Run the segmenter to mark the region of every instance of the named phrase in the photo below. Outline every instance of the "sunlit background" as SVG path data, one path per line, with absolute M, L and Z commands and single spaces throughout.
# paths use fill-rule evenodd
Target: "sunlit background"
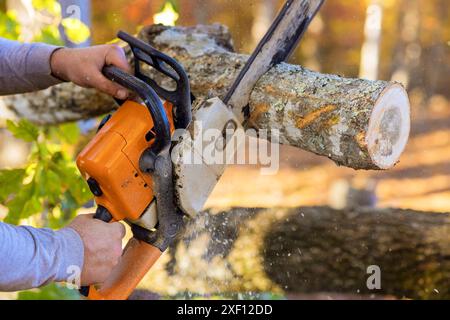
M 398 165 L 390 171 L 357 171 L 337 166 L 327 159 L 289 147 L 281 147 L 281 170 L 274 176 L 261 176 L 256 166 L 233 166 L 228 169 L 208 202 L 208 206 L 218 208 L 234 206 L 257 207 L 324 205 L 340 208 L 360 203 L 378 207 L 396 207 L 427 211 L 450 212 L 450 9 L 448 0 L 327 0 L 290 61 L 317 71 L 345 76 L 399 81 L 406 86 L 410 96 L 412 111 L 412 129 L 409 144 Z M 80 46 L 105 43 L 113 39 L 119 29 L 135 34 L 140 27 L 154 23 L 185 26 L 199 24 L 222 23 L 230 28 L 236 52 L 250 53 L 269 26 L 283 1 L 279 0 L 91 0 L 61 0 L 59 5 L 54 1 L 2 0 L 0 4 L 0 36 L 28 41 L 61 42 L 69 46 Z M 0 167 L 17 167 L 24 163 L 29 149 L 28 144 L 14 138 L 4 129 L 0 129 Z
M 341 199 L 351 188 L 372 190 L 377 195 L 377 206 L 391 206 L 436 211 L 450 211 L 450 107 L 448 101 L 450 97 L 450 36 L 449 5 L 447 0 L 368 0 L 364 1 L 342 0 L 331 0 L 326 2 L 290 61 L 320 72 L 372 79 L 394 80 L 403 83 L 407 88 L 411 99 L 413 123 L 410 142 L 406 151 L 396 168 L 387 172 L 357 172 L 351 169 L 339 168 L 328 160 L 287 147 L 282 148 L 282 169 L 278 175 L 271 177 L 261 177 L 257 168 L 237 167 L 229 169 L 208 204 L 212 206 L 292 206 L 330 203 L 341 207 L 345 201 Z M 236 52 L 250 53 L 267 29 L 283 1 L 271 0 L 198 0 L 158 1 L 137 0 L 133 1 L 92 1 L 92 43 L 102 43 L 113 38 L 117 29 L 135 32 L 142 26 L 156 21 L 168 24 L 188 25 L 218 23 L 228 26 L 233 37 Z M 251 183 L 241 184 L 242 176 Z

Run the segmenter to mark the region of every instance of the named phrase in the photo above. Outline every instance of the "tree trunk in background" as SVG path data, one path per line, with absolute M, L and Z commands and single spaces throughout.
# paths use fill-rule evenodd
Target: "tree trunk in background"
M 431 37 L 431 45 L 424 48 L 422 43 L 422 50 L 421 59 L 419 64 L 420 68 L 419 72 L 424 74 L 416 78 L 415 85 L 422 87 L 427 99 L 429 99 L 436 94 L 441 94 L 449 96 L 449 89 L 448 91 L 450 77 L 447 76 L 450 74 L 450 63 L 449 44 L 446 40 L 446 36 L 450 27 L 448 9 L 449 11 L 449 4 L 447 0 L 438 0 L 434 3 L 432 16 L 436 19 L 436 27 L 434 27 Z
M 247 128 L 280 130 L 280 143 L 291 145 L 328 157 L 338 164 L 357 169 L 387 169 L 395 165 L 407 142 L 409 133 L 409 104 L 407 94 L 401 86 L 392 82 L 378 81 L 374 82 L 360 79 L 346 79 L 338 76 L 316 73 L 298 66 L 281 63 L 262 76 L 250 96 L 250 116 L 246 124 Z M 151 26 L 143 29 L 139 35 L 142 39 L 179 60 L 184 66 L 190 77 L 192 92 L 197 98 L 195 108 L 200 106 L 199 102 L 208 97 L 218 96 L 223 97 L 249 56 L 237 54 L 231 51 L 231 38 L 226 28 L 219 25 L 186 28 L 180 27 Z M 90 117 L 108 112 L 116 106 L 112 98 L 101 94 L 94 90 L 80 88 L 68 82 L 36 93 L 12 96 L 2 99 L 4 108 L 12 110 L 19 116 L 28 118 L 37 123 L 55 123 Z M 161 84 L 169 88 L 171 84 L 160 79 Z
M 208 22 L 208 17 L 210 14 L 210 1 L 200 0 L 184 0 L 185 5 L 182 12 L 183 12 L 182 16 L 184 17 L 185 7 L 190 11 L 191 11 L 189 17 L 193 18 L 194 23 L 201 24 L 207 24 Z
M 320 43 L 319 40 L 321 38 L 324 28 L 324 24 L 323 17 L 320 10 L 317 15 L 310 25 L 308 31 L 308 33 L 303 40 L 302 44 L 299 48 L 304 58 L 302 61 L 302 65 L 309 69 L 320 72 L 322 68 L 321 61 Z
M 379 61 L 380 45 L 383 10 L 382 5 L 379 0 L 373 0 L 367 9 L 365 25 L 364 29 L 365 39 L 361 51 L 361 57 L 359 77 L 370 80 L 377 80 L 378 78 Z
M 41 29 L 42 23 L 37 19 L 35 15 L 35 11 L 32 5 L 32 0 L 7 0 L 6 5 L 7 9 L 15 11 L 17 15 L 17 19 L 22 27 L 21 30 L 21 37 L 22 41 L 31 42 L 36 34 Z
M 231 209 L 227 211 L 201 213 L 189 223 L 183 237 L 171 247 L 169 251 L 146 277 L 141 287 L 162 294 L 173 294 L 185 291 L 197 293 L 238 292 L 244 291 L 302 293 L 330 292 L 367 295 L 372 294 L 414 298 L 450 298 L 450 214 L 427 213 L 409 210 L 364 208 L 336 210 L 326 207 L 306 207 L 293 209 Z M 371 264 L 381 268 L 381 290 L 369 290 L 366 285 L 368 276 L 367 269 Z
M 256 47 L 259 42 L 263 37 L 266 32 L 269 28 L 275 16 L 276 10 L 276 5 L 275 0 L 260 0 L 257 6 L 255 11 L 254 9 L 254 17 L 253 24 L 251 32 L 252 33 L 253 47 Z
M 419 10 L 419 0 L 402 0 L 400 4 L 398 27 L 399 32 L 397 32 L 398 38 L 397 44 L 394 51 L 394 57 L 392 63 L 392 68 L 391 77 L 393 81 L 397 81 L 403 84 L 406 88 L 410 88 L 411 75 L 420 62 L 421 49 L 419 41 L 419 31 L 420 27 Z

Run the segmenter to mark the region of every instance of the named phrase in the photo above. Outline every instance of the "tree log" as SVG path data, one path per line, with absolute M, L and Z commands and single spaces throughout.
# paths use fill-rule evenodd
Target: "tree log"
M 189 223 L 184 234 L 161 259 L 143 281 L 141 288 L 164 295 L 173 295 L 184 291 L 205 294 L 211 294 L 223 292 L 271 292 L 289 294 L 328 292 L 366 296 L 371 294 L 423 299 L 430 298 L 450 298 L 450 214 L 428 213 L 409 210 L 364 208 L 337 210 L 326 207 L 305 207 L 290 209 L 231 209 L 227 211 L 202 213 Z M 372 265 L 380 266 L 381 273 L 381 290 L 369 290 L 366 285 L 368 277 L 367 268 Z
M 398 160 L 408 139 L 410 122 L 408 97 L 402 86 L 391 82 L 343 78 L 339 76 L 322 74 L 308 70 L 302 67 L 282 63 L 272 69 L 262 77 L 253 90 L 249 104 L 250 114 L 246 126 L 258 129 L 278 129 L 280 133 L 280 142 L 301 148 L 329 158 L 338 164 L 357 169 L 390 169 Z M 247 55 L 237 54 L 232 51 L 232 42 L 228 30 L 222 25 L 199 26 L 187 28 L 156 25 L 143 28 L 139 35 L 140 38 L 172 56 L 182 63 L 189 75 L 193 94 L 197 99 L 197 104 L 205 98 L 215 96 L 223 97 L 247 59 Z M 8 97 L 3 100 L 3 108 L 12 111 L 18 116 L 27 118 L 37 123 L 46 124 L 81 119 L 103 114 L 113 109 L 115 105 L 112 99 L 91 89 L 83 89 L 69 83 L 65 83 L 37 93 Z M 161 81 L 164 86 L 171 87 L 172 83 Z M 128 50 L 128 57 L 132 56 Z

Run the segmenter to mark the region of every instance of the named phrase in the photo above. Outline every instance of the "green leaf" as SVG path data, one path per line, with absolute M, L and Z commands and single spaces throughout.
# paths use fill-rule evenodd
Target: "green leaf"
M 55 0 L 32 0 L 32 4 L 35 9 L 45 11 L 57 17 L 61 15 L 62 10 L 61 9 L 61 5 Z
M 24 203 L 23 210 L 20 217 L 23 219 L 27 218 L 35 214 L 39 213 L 43 211 L 43 207 L 41 202 L 39 198 L 35 195 L 31 197 Z
M 59 151 L 54 153 L 53 154 L 51 158 L 52 163 L 58 164 L 60 161 L 64 161 L 64 156 L 62 152 Z
M 75 181 L 77 182 L 73 184 L 71 189 L 70 190 L 71 195 L 74 197 L 79 205 L 83 205 L 87 202 L 93 198 L 93 196 L 88 187 L 86 181 L 84 181 L 84 180 L 80 178 Z
M 47 194 L 55 194 L 59 195 L 61 191 L 61 184 L 62 182 L 58 174 L 51 170 L 47 170 L 46 173 L 45 188 L 47 192 Z
M 93 196 L 89 189 L 87 184 L 85 180 L 81 178 L 75 168 L 73 170 L 68 177 L 67 175 L 68 180 L 67 180 L 70 185 L 70 188 L 68 189 L 70 193 L 79 205 L 83 205 L 84 204 L 93 198 Z
M 65 34 L 70 41 L 76 44 L 79 44 L 85 42 L 90 36 L 90 31 L 88 26 L 78 19 L 74 18 L 64 18 L 66 19 L 62 19 L 61 23 L 64 28 L 65 32 Z
M 57 26 L 55 25 L 47 25 L 49 26 L 41 27 L 40 31 L 41 31 L 39 35 L 34 38 L 34 41 L 39 42 L 41 42 L 54 45 L 63 45 L 64 43 L 61 38 L 61 36 Z
M 74 165 L 72 161 L 68 161 L 61 157 L 58 162 L 54 161 L 53 164 L 54 164 L 51 168 L 57 173 L 61 180 L 63 184 L 67 185 L 67 189 L 78 204 L 79 206 L 82 205 L 91 199 L 92 199 L 92 194 L 89 189 L 87 183 L 82 178 Z
M 79 300 L 80 296 L 77 290 L 73 289 L 69 289 L 60 285 L 56 284 L 50 284 L 38 290 L 31 290 L 19 292 L 18 296 L 18 300 Z
M 66 216 L 72 216 L 73 212 L 78 209 L 80 205 L 78 203 L 71 193 L 72 192 L 67 191 L 63 194 L 61 202 L 61 208 L 63 212 Z
M 16 138 L 21 139 L 28 142 L 36 141 L 39 135 L 39 131 L 37 127 L 27 120 L 25 119 L 21 119 L 20 121 L 16 123 L 10 120 L 7 120 L 7 128 Z
M 39 164 L 36 170 L 35 181 L 38 187 L 39 196 L 47 199 L 50 204 L 56 204 L 58 201 L 62 192 L 62 180 L 56 172 L 50 169 L 46 168 L 45 170 L 41 170 Z
M 25 176 L 25 169 L 4 169 L 0 171 L 0 202 L 4 202 L 8 196 L 15 192 L 19 190 L 22 184 L 23 180 Z
M 68 143 L 70 144 L 74 144 L 77 142 L 80 135 L 80 130 L 77 124 L 78 123 L 67 123 L 59 126 L 57 132 L 58 130 L 58 135 L 63 141 Z
M 20 25 L 17 20 L 15 11 L 8 10 L 6 13 L 2 12 L 0 12 L 0 36 L 11 40 L 18 40 L 20 33 Z
M 36 148 L 36 156 L 39 156 L 34 160 L 40 162 L 51 159 L 52 154 L 49 149 L 47 141 L 42 141 L 44 142 L 40 143 L 39 142 L 35 144 Z
M 15 195 L 14 198 L 6 203 L 6 207 L 9 209 L 8 214 L 5 219 L 5 222 L 13 224 L 17 224 L 21 219 L 26 218 L 34 214 L 38 213 L 42 211 L 42 206 L 39 200 L 35 194 L 35 187 L 34 182 L 27 184 L 20 188 Z

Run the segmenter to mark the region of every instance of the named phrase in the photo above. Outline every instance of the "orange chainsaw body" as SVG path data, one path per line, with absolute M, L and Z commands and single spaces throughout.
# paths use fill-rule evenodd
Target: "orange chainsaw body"
M 135 220 L 139 218 L 153 199 L 152 180 L 151 175 L 145 174 L 139 169 L 139 159 L 142 154 L 154 141 L 154 137 L 149 140 L 148 132 L 153 128 L 153 121 L 147 108 L 143 105 L 129 99 L 113 113 L 111 117 L 103 126 L 77 157 L 77 165 L 81 173 L 86 180 L 90 179 L 96 183 L 96 187 L 101 190 L 101 194 L 97 193 L 94 201 L 108 210 L 116 222 L 125 219 Z M 170 125 L 171 133 L 174 129 L 171 103 L 165 101 L 164 106 Z
M 132 100 L 119 101 L 120 106 L 117 111 L 103 119 L 96 134 L 80 153 L 76 161 L 78 168 L 93 194 L 97 207 L 93 218 L 106 223 L 116 221 L 127 220 L 133 235 L 126 246 L 118 263 L 103 283 L 83 285 L 79 289 L 80 294 L 92 300 L 111 299 L 126 299 L 155 262 L 168 247 L 183 226 L 183 219 L 173 199 L 174 187 L 172 176 L 172 163 L 170 155 L 171 137 L 175 129 L 186 129 L 192 118 L 191 96 L 188 75 L 180 64 L 174 59 L 157 50 L 148 44 L 120 30 L 117 37 L 129 45 L 134 59 L 134 74 L 129 73 L 113 65 L 104 65 L 101 72 L 108 79 L 129 90 L 142 104 Z M 142 65 L 147 65 L 160 74 L 174 81 L 176 87 L 170 90 L 162 87 L 148 74 L 142 72 Z

